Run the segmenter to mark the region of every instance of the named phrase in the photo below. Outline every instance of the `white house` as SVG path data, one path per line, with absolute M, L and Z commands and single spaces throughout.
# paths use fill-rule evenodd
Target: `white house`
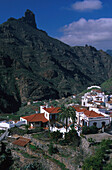
M 26 124 L 31 126 L 32 127 L 46 127 L 47 123 L 48 123 L 48 119 L 45 118 L 44 113 L 35 113 L 37 114 L 33 114 L 28 116 L 20 117 L 20 121 L 24 121 L 25 123 Z
M 75 107 L 74 107 L 76 110 L 77 124 L 81 126 L 88 125 L 86 126 L 90 126 L 94 125 L 98 128 L 102 128 L 102 127 L 110 124 L 110 117 L 105 114 L 106 115 L 104 115 L 100 113 L 99 114 L 92 110 L 90 111 L 86 109 L 82 108 L 82 109 Z
M 49 123 L 55 123 L 55 120 L 56 122 L 58 117 L 60 110 L 59 112 L 60 107 L 49 107 L 49 108 L 45 106 L 40 106 L 40 113 L 44 113 L 45 118 L 51 122 Z
M 101 88 L 100 86 L 93 85 L 95 86 L 91 86 L 86 89 L 88 90 L 94 88 L 102 89 Z
M 106 107 L 109 109 L 112 109 L 112 101 L 111 100 L 106 103 Z
M 16 123 L 13 121 L 5 122 L 7 121 L 1 121 L 0 124 L 0 129 L 3 129 L 4 130 L 12 128 L 16 126 L 18 127 L 26 123 L 23 121 L 17 121 Z
M 83 95 L 85 96 L 82 96 L 82 106 L 90 107 L 95 106 L 97 107 L 97 105 L 104 105 L 107 101 L 108 103 L 108 95 L 105 95 L 104 92 L 99 91 L 101 90 L 96 90 L 94 89 L 92 90 L 90 91 L 92 92 L 88 92 Z

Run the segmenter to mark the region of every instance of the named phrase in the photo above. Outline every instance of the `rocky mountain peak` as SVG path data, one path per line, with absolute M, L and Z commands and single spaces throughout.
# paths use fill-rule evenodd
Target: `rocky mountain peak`
M 35 16 L 33 12 L 31 10 L 27 9 L 25 13 L 25 16 L 23 18 L 24 21 L 31 26 L 35 28 L 37 28 L 35 20 Z
M 23 18 L 17 19 L 11 18 L 5 23 L 0 25 L 0 112 L 3 113 L 15 112 L 20 108 L 21 103 L 26 103 L 29 99 L 33 100 L 56 99 L 69 96 L 75 93 L 76 94 L 82 91 L 88 87 L 94 84 L 99 85 L 108 79 L 112 77 L 112 57 L 108 55 L 102 51 L 98 51 L 93 47 L 86 45 L 85 47 L 81 46 L 71 47 L 65 44 L 60 41 L 50 37 L 42 30 L 36 29 L 35 16 L 31 10 L 27 10 Z

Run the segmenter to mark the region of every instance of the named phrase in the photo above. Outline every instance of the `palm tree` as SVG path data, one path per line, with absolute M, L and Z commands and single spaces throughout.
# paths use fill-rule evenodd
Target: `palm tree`
M 73 123 L 73 127 L 74 129 L 74 125 L 76 121 L 76 112 L 75 108 L 71 107 L 67 108 L 69 109 L 71 119 L 72 119 Z
M 59 114 L 59 119 L 64 121 L 65 119 L 66 123 L 66 131 L 67 133 L 68 123 L 68 119 L 69 119 L 71 115 L 70 114 L 69 108 L 65 107 L 66 106 L 61 106 L 61 108 L 59 110 L 60 116 Z

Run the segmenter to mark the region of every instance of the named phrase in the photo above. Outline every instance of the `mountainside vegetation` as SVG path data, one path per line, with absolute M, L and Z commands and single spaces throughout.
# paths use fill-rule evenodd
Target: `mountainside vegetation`
M 19 19 L 10 18 L 4 23 L 0 25 L 0 89 L 0 112 L 16 112 L 22 103 L 32 99 L 33 100 L 54 99 L 68 96 L 75 93 L 76 94 L 87 88 L 89 86 L 94 84 L 99 85 L 108 79 L 112 77 L 112 57 L 107 54 L 101 50 L 99 51 L 92 47 L 87 45 L 84 47 L 71 47 L 65 44 L 58 40 L 49 37 L 45 31 L 40 30 L 36 27 L 35 18 L 34 14 L 29 10 L 25 11 L 25 16 Z
M 112 50 L 108 49 L 107 51 L 106 49 L 106 53 L 110 55 L 111 57 L 112 55 Z
M 103 83 L 101 85 L 102 90 L 108 94 L 112 94 L 112 78 L 109 79 Z

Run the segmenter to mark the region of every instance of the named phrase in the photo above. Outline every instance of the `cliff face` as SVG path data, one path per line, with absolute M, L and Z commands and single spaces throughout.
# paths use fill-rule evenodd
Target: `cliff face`
M 98 51 L 93 47 L 89 46 L 81 47 L 71 47 L 59 41 L 48 36 L 46 32 L 43 31 L 36 28 L 35 17 L 33 13 L 29 10 L 27 10 L 24 17 L 17 19 L 11 18 L 6 22 L 0 25 L 0 83 L 0 110 L 4 112 L 9 112 L 16 111 L 22 102 L 26 101 L 29 99 L 43 99 L 58 98 L 82 91 L 84 89 L 88 86 L 94 84 L 100 84 L 112 76 L 112 58 L 103 51 Z

